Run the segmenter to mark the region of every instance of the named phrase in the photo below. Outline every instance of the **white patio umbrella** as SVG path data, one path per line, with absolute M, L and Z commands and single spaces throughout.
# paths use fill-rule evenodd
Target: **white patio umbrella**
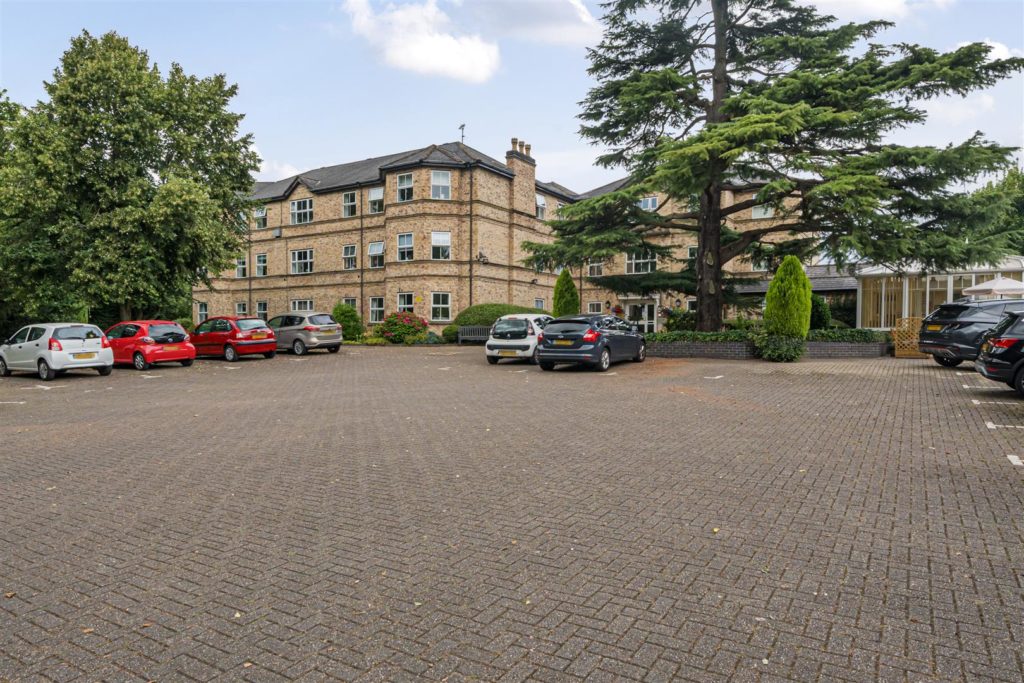
M 1003 277 L 998 277 L 992 280 L 978 284 L 962 290 L 963 294 L 973 296 L 978 295 L 1001 296 L 1024 296 L 1024 282 Z

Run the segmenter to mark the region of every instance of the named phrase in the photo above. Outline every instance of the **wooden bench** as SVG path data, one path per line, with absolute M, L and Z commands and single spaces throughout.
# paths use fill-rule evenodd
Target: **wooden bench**
M 461 345 L 464 342 L 486 342 L 490 335 L 490 326 L 459 326 L 457 336 L 457 343 Z

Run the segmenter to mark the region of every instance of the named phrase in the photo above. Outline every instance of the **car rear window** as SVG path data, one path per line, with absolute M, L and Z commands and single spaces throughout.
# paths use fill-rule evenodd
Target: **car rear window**
M 967 318 L 969 313 L 977 310 L 976 307 L 963 305 L 942 305 L 930 316 L 935 319 L 950 320 L 955 320 L 963 316 Z
M 589 321 L 581 320 L 571 320 L 567 321 L 551 321 L 544 329 L 545 333 L 575 333 L 587 331 L 591 326 Z
M 103 333 L 98 327 L 87 325 L 81 325 L 77 326 L 73 326 L 57 328 L 53 334 L 53 338 L 60 340 L 72 340 L 95 339 L 102 337 Z
M 337 324 L 335 320 L 329 315 L 323 314 L 316 315 L 309 316 L 310 323 L 314 325 L 328 325 Z
M 528 323 L 526 320 L 518 319 L 497 320 L 494 326 L 494 332 L 518 332 L 526 330 Z
M 149 326 L 149 335 L 154 338 L 159 338 L 177 334 L 184 336 L 185 332 L 183 328 L 176 324 L 155 324 Z
M 266 327 L 266 322 L 258 318 L 254 318 L 252 319 L 241 319 L 236 321 L 236 324 L 240 330 L 247 331 Z
M 1000 336 L 1007 332 L 1014 324 L 1022 319 L 1016 315 L 1005 315 L 992 329 L 992 336 Z

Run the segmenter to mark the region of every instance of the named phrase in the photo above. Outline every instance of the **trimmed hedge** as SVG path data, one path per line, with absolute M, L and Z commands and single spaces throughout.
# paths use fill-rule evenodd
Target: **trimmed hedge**
M 792 254 L 783 259 L 770 284 L 766 295 L 764 315 L 764 330 L 768 335 L 805 339 L 810 328 L 811 316 L 811 284 L 799 260 Z
M 706 343 L 729 342 L 745 342 L 751 340 L 751 333 L 746 330 L 725 330 L 716 332 L 680 331 L 658 332 L 645 335 L 645 339 L 650 342 L 687 342 Z
M 332 316 L 342 327 L 343 338 L 347 340 L 356 341 L 363 337 L 365 330 L 361 318 L 355 308 L 349 305 L 343 303 L 339 303 L 333 308 Z
M 827 300 L 823 297 L 812 292 L 811 299 L 811 311 L 810 330 L 826 329 L 830 327 L 832 319 L 830 306 Z
M 443 329 L 442 336 L 447 343 L 455 343 L 457 339 L 458 326 L 491 326 L 496 320 L 502 316 L 514 313 L 535 313 L 542 314 L 547 312 L 534 308 L 509 304 L 493 303 L 488 303 L 471 306 L 461 311 L 451 323 Z
M 830 329 L 812 330 L 808 333 L 807 341 L 823 342 L 870 343 L 891 342 L 891 335 L 887 332 L 858 328 L 828 328 Z

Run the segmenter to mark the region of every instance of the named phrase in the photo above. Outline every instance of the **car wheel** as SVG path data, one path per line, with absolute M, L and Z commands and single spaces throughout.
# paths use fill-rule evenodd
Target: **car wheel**
M 330 346 L 332 347 L 328 347 L 328 352 L 331 353 L 338 353 L 340 350 L 340 346 Z
M 534 365 L 539 365 L 539 348 L 535 346 L 535 349 L 530 359 L 530 363 Z
M 595 367 L 597 371 L 604 372 L 608 370 L 611 364 L 610 357 L 610 353 L 607 347 L 605 347 L 601 350 L 601 354 Z
M 276 355 L 276 351 L 271 351 L 264 354 L 265 358 L 269 359 L 273 359 Z
M 542 371 L 552 371 L 556 365 L 554 363 L 541 361 L 539 365 Z
M 1020 396 L 1024 397 L 1024 368 L 1021 368 L 1016 374 L 1013 383 L 1013 387 L 1017 392 Z
M 641 343 L 640 347 L 636 356 L 631 360 L 641 363 L 645 361 L 646 355 L 646 343 Z
M 111 365 L 109 366 L 104 366 L 96 369 L 100 376 L 109 376 L 112 372 L 113 366 Z
M 224 347 L 224 351 L 223 355 L 225 360 L 229 362 L 235 362 L 239 360 L 239 355 L 237 351 L 232 345 L 227 345 Z
M 307 351 L 306 345 L 304 343 L 301 339 L 296 339 L 293 343 L 292 347 L 292 351 L 296 356 L 300 356 L 304 355 Z
M 136 352 L 133 356 L 133 365 L 136 370 L 143 371 L 150 369 L 150 363 L 146 361 L 144 355 L 140 352 Z
M 38 375 L 41 380 L 45 381 L 49 381 L 53 380 L 56 374 L 46 361 L 41 359 L 38 363 Z
M 11 375 L 11 372 L 3 358 L 0 358 L 0 377 L 7 377 Z
M 193 365 L 194 361 L 193 359 L 188 359 L 181 361 L 181 365 L 184 367 L 190 367 Z
M 495 356 L 486 356 L 487 362 L 492 365 L 498 364 L 499 358 Z
M 960 365 L 963 361 L 962 359 L 951 358 L 934 355 L 933 357 L 936 363 L 944 367 L 955 367 Z

